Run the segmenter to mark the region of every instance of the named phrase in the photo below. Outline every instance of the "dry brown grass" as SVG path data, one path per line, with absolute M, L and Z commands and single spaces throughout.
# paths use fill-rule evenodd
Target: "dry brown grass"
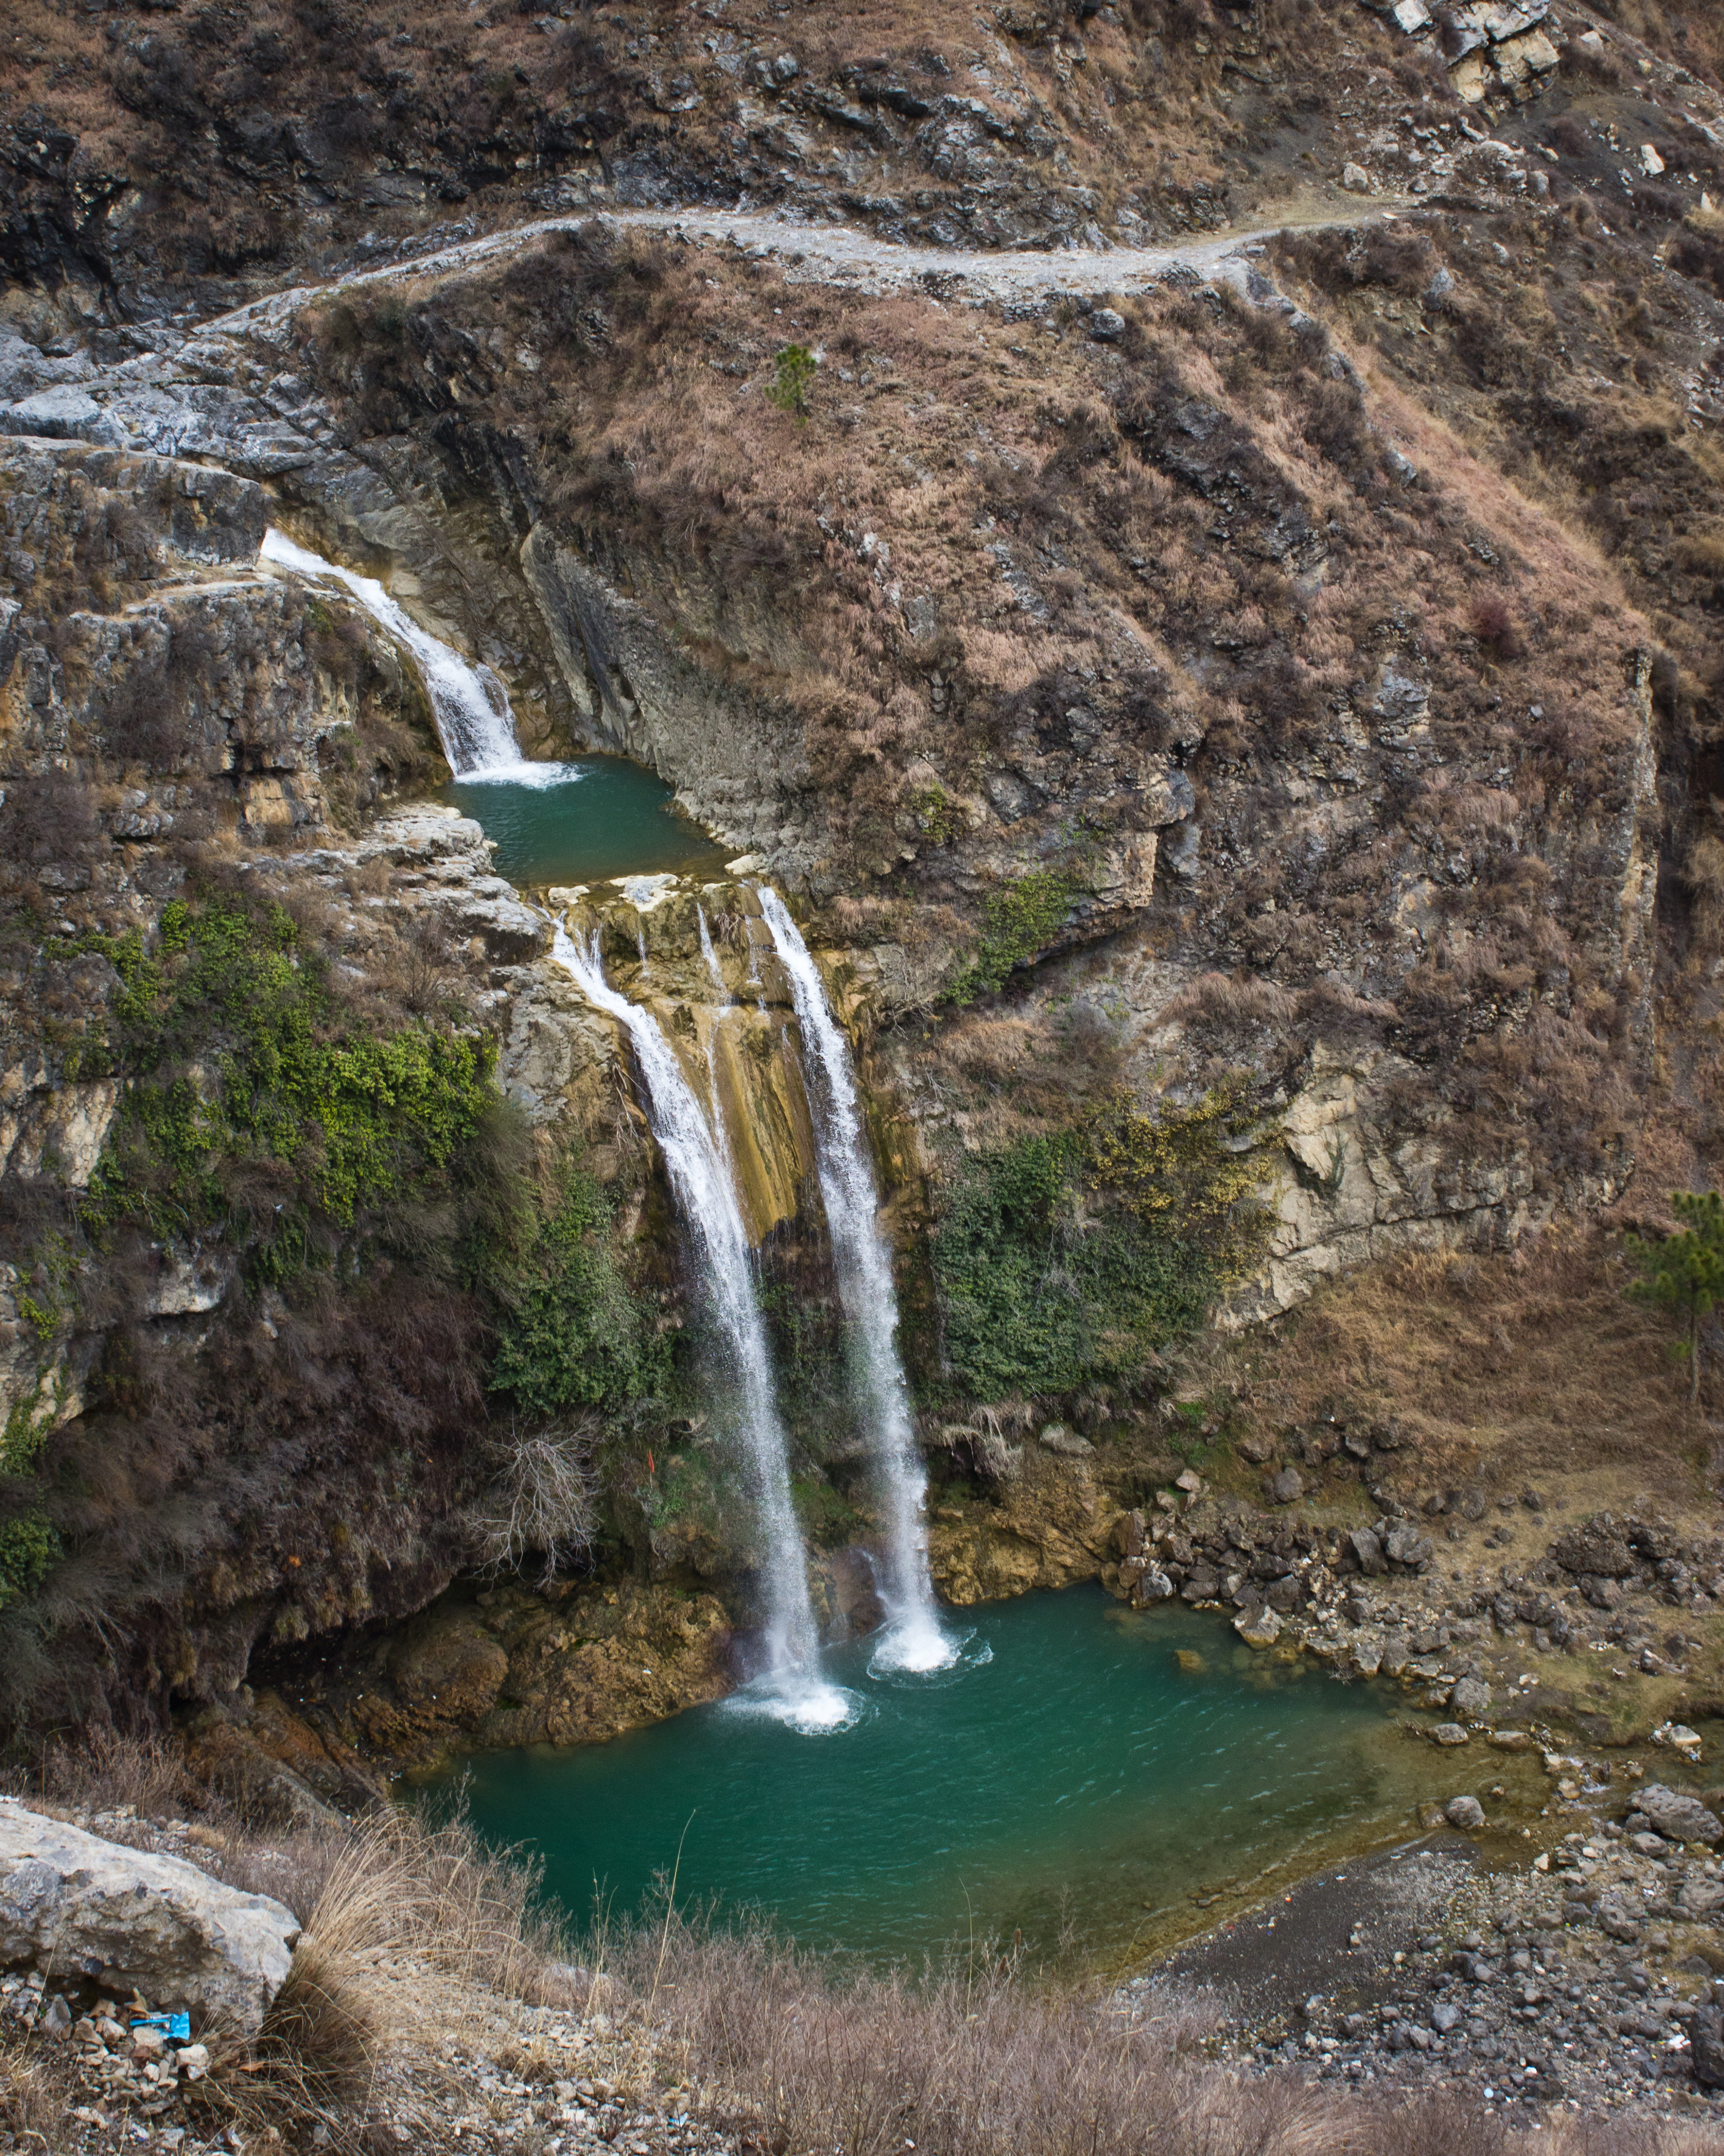
M 1287 190 L 1294 104 L 1277 93 L 1239 99 L 1224 69 L 1232 24 L 1190 0 L 1142 0 L 1080 20 L 1061 0 L 1020 0 L 975 27 L 931 1 L 831 0 L 793 15 L 757 2 L 726 18 L 721 51 L 703 18 L 664 0 L 629 0 L 543 31 L 518 9 L 408 0 L 387 13 L 259 0 L 239 26 L 192 14 L 164 24 L 129 16 L 109 34 L 69 0 L 15 0 L 0 55 L 0 88 L 8 109 L 77 138 L 77 170 L 136 184 L 155 275 L 232 282 L 339 249 L 363 233 L 405 239 L 456 214 L 478 229 L 522 210 L 558 178 L 601 179 L 650 163 L 684 200 L 747 190 L 767 198 L 868 200 L 914 234 L 946 216 L 978 244 L 1076 228 L 1092 212 L 1108 223 L 1122 209 L 1156 230 L 1188 229 Z M 1429 85 L 1406 74 L 1397 38 L 1375 23 L 1278 0 L 1256 8 L 1242 42 L 1249 68 L 1302 71 L 1301 131 L 1331 121 L 1348 90 L 1420 103 Z M 30 216 L 54 197 L 29 162 L 13 177 L 0 162 L 0 208 L 31 246 Z M 296 206 L 282 134 L 311 149 L 326 210 L 309 218 Z M 431 180 L 423 198 L 380 203 L 370 185 L 376 160 Z M 989 106 L 1009 132 L 1002 141 L 939 119 L 946 95 Z M 756 84 L 754 63 L 788 49 L 800 64 L 788 91 Z M 895 112 L 873 95 L 882 82 L 921 102 L 916 116 Z M 240 159 L 215 152 L 217 132 L 248 146 Z M 748 90 L 747 134 L 736 131 L 737 88 Z
M 439 2145 L 433 2129 L 450 2049 L 469 2044 L 486 2020 L 579 2004 L 562 1926 L 538 1901 L 541 1866 L 520 1850 L 488 1848 L 462 1815 L 381 1810 L 350 1825 L 279 1832 L 223 1791 L 197 1784 L 172 1746 L 156 1737 L 99 1731 L 55 1747 L 33 1775 L 14 1778 L 18 1794 L 83 1815 L 131 1810 L 132 1818 L 104 1821 L 102 1831 L 137 1847 L 161 1847 L 159 1822 L 197 1815 L 192 1861 L 228 1884 L 284 1902 L 303 1924 L 287 1978 L 250 2046 L 209 2031 L 215 2066 L 192 2097 L 201 2115 L 249 2134 L 298 2137 L 322 2127 L 342 2155 L 373 2156 L 367 2130 L 382 2110 L 423 2127 L 423 2145 Z M 0 2117 L 30 2146 L 25 2123 L 66 2097 L 64 2077 L 44 2070 L 41 2054 L 0 2054 Z
M 38 2050 L 10 2035 L 0 2041 L 0 2127 L 5 2130 L 9 2145 L 18 2151 L 40 2151 L 44 2156 L 74 2146 L 78 2130 L 64 2084 L 47 2066 Z
M 1716 2129 L 1555 2119 L 1534 2136 L 1518 2134 L 1469 2098 L 1449 2093 L 1333 2096 L 1290 2074 L 1251 2077 L 1219 2067 L 1205 2050 L 1213 2015 L 1171 1995 L 1140 2020 L 1118 2015 L 1102 1994 L 1044 1987 L 988 1951 L 917 1979 L 837 1974 L 829 1964 L 762 1938 L 702 1933 L 676 1920 L 635 1933 L 617 1957 L 617 1973 L 639 2015 L 654 2008 L 656 2064 L 697 2085 L 705 2108 L 726 2112 L 736 2132 L 787 2156 L 898 2156 L 912 2148 L 924 2156 L 1501 2156 L 1532 2149 L 1579 2156 L 1716 2156 Z
M 1254 1417 L 1268 1429 L 1309 1422 L 1342 1402 L 1365 1416 L 1397 1416 L 1409 1431 L 1410 1449 L 1398 1459 L 1425 1486 L 1468 1479 L 1511 1496 L 1539 1477 L 1573 1509 L 1609 1506 L 1625 1511 L 1667 1505 L 1688 1512 L 1704 1501 L 1707 1432 L 1689 1408 L 1683 1369 L 1671 1359 L 1670 1326 L 1625 1296 L 1630 1276 L 1613 1235 L 1593 1226 L 1553 1228 L 1511 1255 L 1411 1255 L 1367 1270 L 1321 1292 L 1246 1352 L 1255 1380 Z
M 666 1907 L 653 1921 L 590 1940 L 591 1979 L 560 1962 L 563 1938 L 535 1913 L 535 1874 L 516 1852 L 487 1852 L 466 1826 L 389 1813 L 341 1837 L 265 1842 L 233 1828 L 208 1868 L 309 1911 L 292 1970 L 251 2059 L 227 2055 L 197 2091 L 203 2123 L 269 2147 L 310 2138 L 344 2156 L 369 2156 L 385 2114 L 420 2148 L 444 2148 L 449 2097 L 470 2092 L 451 2077 L 451 2055 L 489 2041 L 502 2070 L 536 2082 L 555 2077 L 552 2051 L 533 2017 L 498 2020 L 497 2006 L 521 2000 L 606 2014 L 581 2070 L 604 2073 L 628 2103 L 674 2089 L 678 2107 L 748 2146 L 791 2156 L 1507 2156 L 1536 2148 L 1562 2156 L 1717 2156 L 1713 2130 L 1552 2119 L 1533 2143 L 1459 2096 L 1402 2093 L 1337 2097 L 1291 2075 L 1244 2075 L 1215 2062 L 1213 2009 L 1170 1992 L 1137 2019 L 1120 2015 L 1100 1985 L 1070 1986 L 986 1943 L 918 1974 L 872 1974 L 754 1933 L 713 1930 Z M 0 2054 L 0 2119 L 23 2148 L 60 2148 L 72 2097 L 59 2054 Z M 95 1767 L 92 1791 L 151 1785 L 153 1754 L 126 1769 L 112 1746 Z

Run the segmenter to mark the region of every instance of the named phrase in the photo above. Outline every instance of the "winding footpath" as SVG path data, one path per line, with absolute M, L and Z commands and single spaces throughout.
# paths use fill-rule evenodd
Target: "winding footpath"
M 960 282 L 977 299 L 1045 298 L 1059 293 L 1100 294 L 1142 289 L 1180 272 L 1209 278 L 1225 260 L 1296 224 L 1313 231 L 1378 222 L 1406 207 L 1398 199 L 1383 198 L 1336 218 L 1296 217 L 1248 228 L 1237 227 L 1158 248 L 1116 247 L 1011 251 L 906 245 L 844 223 L 807 223 L 781 212 L 700 209 L 588 209 L 535 221 L 314 285 L 290 287 L 202 324 L 199 334 L 267 334 L 316 296 L 481 265 L 520 251 L 546 234 L 577 229 L 596 220 L 611 227 L 728 243 L 755 258 L 775 256 L 787 264 L 787 282 L 824 284 L 873 295 L 916 286 L 937 293 L 942 284 Z

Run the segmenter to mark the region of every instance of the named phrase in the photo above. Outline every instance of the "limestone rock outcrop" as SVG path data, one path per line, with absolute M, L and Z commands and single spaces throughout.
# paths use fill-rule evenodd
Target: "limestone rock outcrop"
M 90 1978 L 123 1996 L 136 1989 L 154 2004 L 200 2008 L 243 2034 L 254 2034 L 286 1976 L 301 1925 L 295 1913 L 278 1901 L 228 1887 L 179 1858 L 131 1850 L 33 1812 L 9 1799 L 0 1803 L 0 1963 L 34 1965 L 49 1979 Z

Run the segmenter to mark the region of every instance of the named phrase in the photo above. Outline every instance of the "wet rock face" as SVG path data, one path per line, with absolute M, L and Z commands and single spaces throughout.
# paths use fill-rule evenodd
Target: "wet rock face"
M 437 1605 L 392 1640 L 347 1642 L 320 1668 L 314 1684 L 289 1691 L 292 1712 L 330 1742 L 401 1762 L 431 1763 L 454 1749 L 598 1741 L 722 1695 L 736 1680 L 731 1658 L 732 1619 L 713 1593 L 668 1593 L 632 1583 L 569 1585 L 541 1596 L 511 1584 Z

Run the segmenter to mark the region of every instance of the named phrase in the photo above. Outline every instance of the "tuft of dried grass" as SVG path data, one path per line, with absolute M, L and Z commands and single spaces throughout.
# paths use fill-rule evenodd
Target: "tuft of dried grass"
M 64 2088 L 38 2054 L 33 2054 L 21 2038 L 13 2037 L 0 2045 L 0 2128 L 5 2130 L 7 2146 L 21 2150 L 58 2151 L 74 2146 L 79 2128 L 72 2118 Z

